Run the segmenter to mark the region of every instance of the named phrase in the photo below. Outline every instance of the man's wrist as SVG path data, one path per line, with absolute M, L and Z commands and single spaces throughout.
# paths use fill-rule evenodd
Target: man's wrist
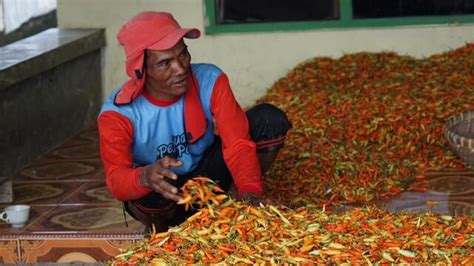
M 239 195 L 243 196 L 245 194 L 252 194 L 256 195 L 260 197 L 263 195 L 263 190 L 261 186 L 261 184 L 253 183 L 247 183 L 247 184 L 237 187 L 238 196 Z
M 146 181 L 147 170 L 147 166 L 140 168 L 139 176 L 137 184 L 142 187 L 146 188 L 150 188 L 149 187 Z

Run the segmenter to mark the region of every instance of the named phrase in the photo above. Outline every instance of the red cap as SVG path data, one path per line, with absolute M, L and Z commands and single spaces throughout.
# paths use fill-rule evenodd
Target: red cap
M 124 48 L 127 60 L 126 65 L 127 75 L 132 79 L 125 83 L 120 91 L 117 95 L 115 101 L 118 104 L 125 104 L 134 100 L 140 93 L 143 88 L 145 79 L 145 72 L 143 69 L 144 52 L 146 49 L 157 50 L 166 50 L 171 48 L 177 44 L 183 37 L 194 39 L 200 37 L 200 31 L 195 28 L 191 28 L 183 29 L 173 17 L 170 13 L 162 12 L 146 11 L 136 15 L 126 22 L 121 28 L 117 36 L 120 43 Z

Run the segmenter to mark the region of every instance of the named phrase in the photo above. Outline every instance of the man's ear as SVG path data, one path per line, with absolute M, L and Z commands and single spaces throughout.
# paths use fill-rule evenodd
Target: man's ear
M 135 69 L 134 71 L 136 76 L 138 80 L 141 80 L 143 76 L 142 72 L 138 69 Z
M 143 64 L 142 69 L 143 70 L 137 69 L 134 70 L 136 76 L 138 80 L 141 80 L 143 76 L 143 72 L 146 71 L 147 61 L 147 57 L 149 57 L 148 50 L 144 50 L 143 60 Z

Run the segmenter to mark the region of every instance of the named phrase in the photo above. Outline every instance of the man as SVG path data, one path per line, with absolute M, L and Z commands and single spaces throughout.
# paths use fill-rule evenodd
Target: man
M 216 66 L 209 64 L 190 64 L 191 58 L 183 38 L 200 38 L 199 29 L 182 29 L 169 12 L 142 12 L 133 17 L 123 25 L 118 34 L 118 40 L 125 50 L 127 75 L 131 78 L 108 98 L 102 108 L 98 120 L 101 156 L 104 166 L 107 186 L 113 195 L 124 203 L 125 210 L 148 227 L 153 223 L 160 232 L 180 223 L 190 214 L 175 203 L 181 199 L 179 187 L 194 176 L 205 176 L 214 180 L 226 191 L 235 186 L 237 196 L 252 203 L 261 202 L 263 193 L 261 177 L 274 160 L 291 125 L 283 111 L 269 104 L 258 105 L 245 113 L 238 104 L 232 93 L 227 76 Z

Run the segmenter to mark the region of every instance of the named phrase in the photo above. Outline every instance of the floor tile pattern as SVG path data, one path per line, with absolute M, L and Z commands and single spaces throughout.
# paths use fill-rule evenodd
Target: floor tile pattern
M 15 229 L 4 222 L 0 222 L 0 263 L 83 262 L 104 262 L 120 252 L 120 248 L 125 247 L 143 238 L 144 227 L 139 223 L 129 216 L 124 214 L 121 203 L 112 197 L 105 185 L 102 165 L 99 157 L 97 127 L 87 128 L 57 148 L 37 159 L 12 177 L 14 202 L 10 204 L 0 204 L 0 211 L 12 204 L 27 204 L 31 206 L 29 220 L 24 228 Z M 128 223 L 128 228 L 125 224 L 125 218 Z

